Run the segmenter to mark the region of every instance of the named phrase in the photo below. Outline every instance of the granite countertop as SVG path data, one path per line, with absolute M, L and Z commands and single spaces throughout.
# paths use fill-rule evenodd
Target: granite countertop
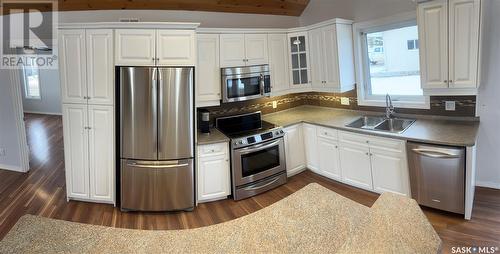
M 464 120 L 459 121 L 447 119 L 422 119 L 415 117 L 418 120 L 410 126 L 406 131 L 400 134 L 345 127 L 345 125 L 355 120 L 361 116 L 367 114 L 366 112 L 330 108 L 315 106 L 302 106 L 262 116 L 264 120 L 284 127 L 303 122 L 349 131 L 365 134 L 421 142 L 436 144 L 458 146 L 474 146 L 476 142 L 479 123 L 478 121 Z M 379 115 L 382 113 L 375 113 Z
M 197 136 L 197 144 L 200 145 L 204 145 L 217 143 L 228 142 L 230 141 L 230 139 L 219 131 L 219 130 L 215 128 L 210 128 L 210 133 L 206 134 L 207 133 L 201 133 L 198 129 Z

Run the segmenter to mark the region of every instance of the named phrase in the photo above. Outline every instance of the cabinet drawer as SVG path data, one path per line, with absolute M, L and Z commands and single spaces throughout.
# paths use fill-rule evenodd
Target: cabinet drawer
M 406 141 L 387 138 L 377 137 L 370 137 L 368 140 L 371 148 L 381 149 L 384 150 L 392 152 L 400 152 L 400 153 L 405 151 L 405 142 Z
M 338 140 L 338 130 L 335 129 L 322 127 L 318 127 L 317 132 L 318 137 L 320 137 L 333 140 Z
M 198 147 L 199 156 L 205 156 L 209 155 L 211 156 L 215 155 L 226 154 L 228 145 L 227 143 L 218 143 L 216 144 L 202 145 Z
M 347 143 L 356 144 L 364 146 L 368 146 L 370 142 L 369 143 L 370 136 L 365 135 L 361 134 L 352 133 L 348 132 L 339 131 L 339 141 L 342 142 Z

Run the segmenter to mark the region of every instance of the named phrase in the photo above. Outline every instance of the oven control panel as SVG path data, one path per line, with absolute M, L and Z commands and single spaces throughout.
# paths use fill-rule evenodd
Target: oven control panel
M 266 141 L 269 140 L 281 137 L 283 137 L 285 134 L 282 128 L 276 128 L 262 133 L 250 136 L 234 139 L 232 141 L 232 148 L 239 148 L 247 146 L 252 145 L 258 144 Z

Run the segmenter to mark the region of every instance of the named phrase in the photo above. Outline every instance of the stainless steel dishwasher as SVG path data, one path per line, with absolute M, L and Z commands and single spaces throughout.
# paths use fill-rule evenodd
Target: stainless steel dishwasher
M 409 142 L 407 144 L 408 161 L 410 174 L 410 181 L 412 197 L 421 205 L 456 213 L 464 214 L 465 204 L 465 148 L 433 145 Z

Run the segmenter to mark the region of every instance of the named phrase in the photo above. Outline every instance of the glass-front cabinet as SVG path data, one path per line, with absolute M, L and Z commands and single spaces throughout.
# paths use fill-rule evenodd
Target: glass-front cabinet
M 290 62 L 291 87 L 294 89 L 306 88 L 306 87 L 310 86 L 310 72 L 308 50 L 308 45 L 307 32 L 299 32 L 297 33 L 292 33 L 288 34 L 288 35 Z

